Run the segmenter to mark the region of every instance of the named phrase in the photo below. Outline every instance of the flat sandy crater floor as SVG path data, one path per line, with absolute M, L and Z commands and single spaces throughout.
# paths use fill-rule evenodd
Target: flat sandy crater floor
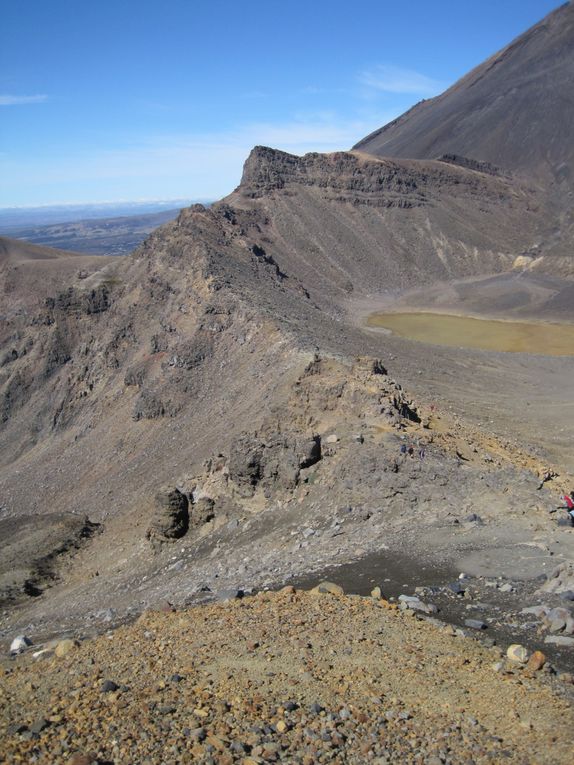
M 360 298 L 349 305 L 348 318 L 367 332 L 384 336 L 385 348 L 392 348 L 391 370 L 413 393 L 451 408 L 458 415 L 499 435 L 535 447 L 542 457 L 570 476 L 574 473 L 574 326 L 574 283 L 541 275 L 520 272 L 480 277 L 430 285 L 424 288 Z

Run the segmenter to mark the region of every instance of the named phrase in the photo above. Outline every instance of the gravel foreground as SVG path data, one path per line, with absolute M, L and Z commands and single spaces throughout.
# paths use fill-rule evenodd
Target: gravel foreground
M 465 763 L 571 763 L 574 738 L 571 676 L 554 676 L 551 671 L 511 662 L 503 651 L 457 635 L 452 626 L 429 623 L 385 600 L 339 594 L 297 591 L 288 586 L 284 590 L 177 611 L 147 611 L 135 623 L 81 643 L 67 640 L 34 659 L 35 646 L 15 659 L 0 662 L 0 759 L 1 763 L 140 764 L 204 763 L 253 765 L 266 762 L 312 763 Z

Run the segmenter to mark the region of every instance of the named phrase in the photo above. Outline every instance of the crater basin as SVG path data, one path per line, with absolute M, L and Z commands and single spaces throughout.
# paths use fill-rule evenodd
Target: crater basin
M 401 337 L 420 342 L 437 345 L 517 353 L 528 353 L 555 356 L 574 356 L 574 324 L 564 323 L 536 322 L 494 320 L 428 312 L 388 312 L 371 314 L 366 321 L 368 327 L 386 330 Z

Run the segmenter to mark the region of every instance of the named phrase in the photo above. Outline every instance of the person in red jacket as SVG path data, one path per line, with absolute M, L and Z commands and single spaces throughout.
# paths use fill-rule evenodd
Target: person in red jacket
M 569 515 L 572 527 L 574 524 L 574 490 L 569 495 L 567 494 L 562 497 L 565 503 L 565 508 Z

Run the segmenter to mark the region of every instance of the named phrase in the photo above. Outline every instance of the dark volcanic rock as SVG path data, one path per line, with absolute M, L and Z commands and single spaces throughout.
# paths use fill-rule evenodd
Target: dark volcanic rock
M 276 488 L 292 490 L 299 482 L 300 470 L 316 464 L 321 458 L 321 441 L 319 436 L 301 436 L 288 434 L 274 433 L 264 438 L 257 435 L 243 435 L 232 442 L 228 464 L 230 478 L 246 496 L 250 495 L 258 485 L 269 489 Z
M 154 512 L 146 536 L 153 542 L 166 542 L 175 540 L 185 535 L 189 527 L 189 505 L 187 497 L 177 489 L 163 488 L 156 493 Z

